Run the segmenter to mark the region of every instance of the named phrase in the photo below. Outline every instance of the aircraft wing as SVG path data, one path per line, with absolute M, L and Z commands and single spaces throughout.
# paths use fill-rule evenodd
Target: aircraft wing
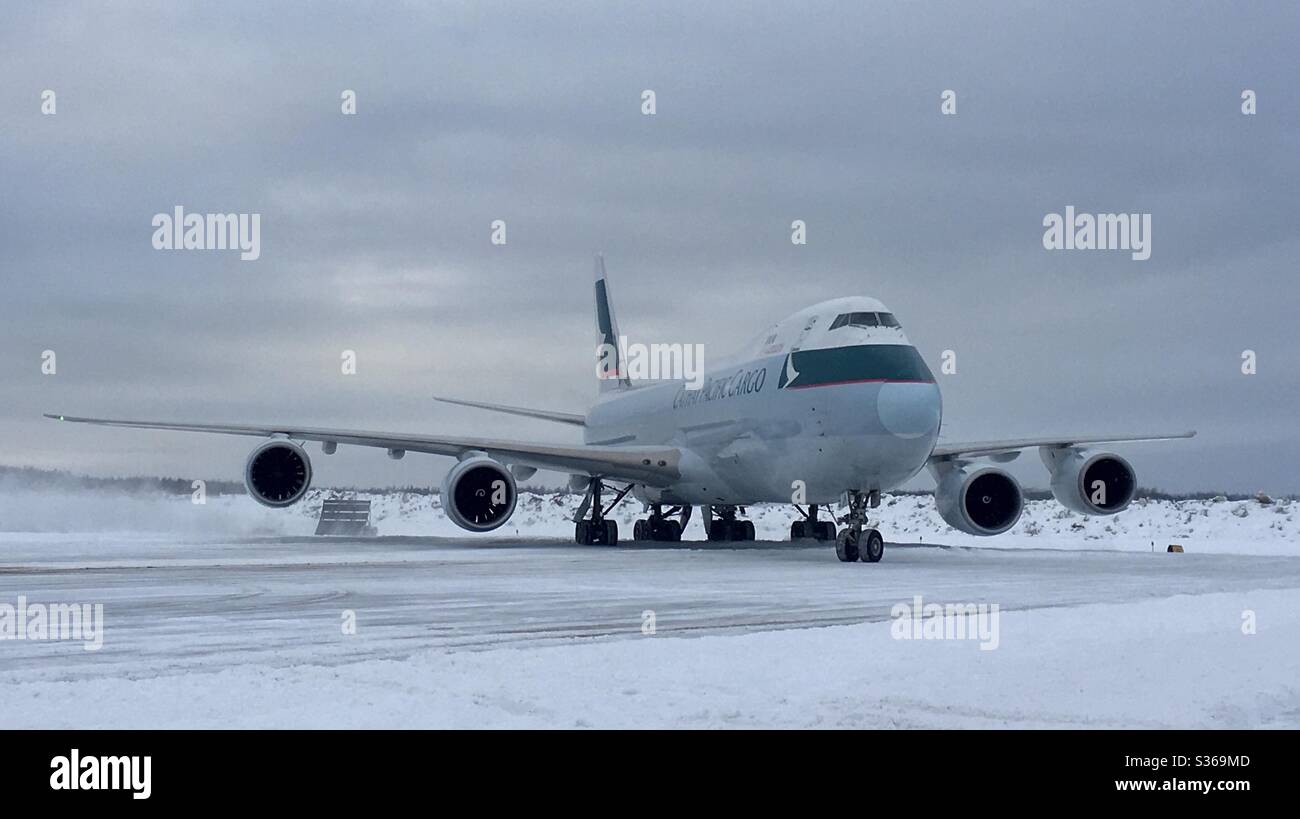
M 644 483 L 654 486 L 668 485 L 679 478 L 680 450 L 674 447 L 624 447 L 530 443 L 483 438 L 438 436 L 275 425 L 247 425 L 184 423 L 106 419 L 45 414 L 49 418 L 66 422 L 133 428 L 264 437 L 283 437 L 295 440 L 374 447 L 398 451 L 419 452 L 456 457 L 468 451 L 481 451 L 505 463 Z
M 940 442 L 934 449 L 930 458 L 931 462 L 964 457 L 977 457 L 1003 454 L 1033 447 L 1065 447 L 1089 444 L 1140 442 L 1194 438 L 1195 430 L 1177 433 L 1157 434 L 1138 434 L 1099 436 L 1066 436 L 1011 439 L 964 443 Z

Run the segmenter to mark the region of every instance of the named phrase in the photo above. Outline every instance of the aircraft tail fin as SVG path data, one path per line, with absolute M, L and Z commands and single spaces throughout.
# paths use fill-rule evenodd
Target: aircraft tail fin
M 629 388 L 630 382 L 625 371 L 619 331 L 613 308 L 603 255 L 597 255 L 595 262 L 595 301 L 597 329 L 600 336 L 597 366 L 600 393 Z

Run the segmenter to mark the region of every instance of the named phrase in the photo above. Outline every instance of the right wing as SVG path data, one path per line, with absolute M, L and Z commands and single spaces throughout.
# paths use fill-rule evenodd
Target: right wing
M 376 447 L 398 452 L 419 452 L 456 457 L 471 451 L 481 451 L 502 462 L 596 477 L 605 477 L 664 487 L 679 479 L 680 450 L 674 447 L 573 445 L 531 443 L 482 438 L 436 436 L 291 426 L 184 423 L 106 419 L 45 414 L 47 418 L 68 422 L 120 427 L 261 437 L 282 437 L 294 440 Z
M 1101 436 L 1063 436 L 1011 439 L 964 443 L 952 443 L 940 442 L 932 451 L 931 461 L 947 460 L 964 456 L 977 457 L 1001 454 L 1036 447 L 1064 447 L 1089 444 L 1155 441 L 1192 438 L 1196 435 L 1195 430 L 1177 433 L 1159 434 L 1136 434 Z

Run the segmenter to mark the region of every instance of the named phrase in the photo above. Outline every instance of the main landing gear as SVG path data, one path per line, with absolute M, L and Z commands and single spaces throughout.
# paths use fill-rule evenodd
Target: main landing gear
M 792 541 L 807 538 L 811 538 L 821 541 L 834 540 L 836 536 L 835 519 L 827 521 L 819 520 L 818 515 L 819 508 L 817 504 L 811 504 L 806 512 L 796 504 L 795 507 L 805 519 L 795 521 L 791 524 L 790 537 Z
M 840 531 L 836 539 L 836 554 L 840 561 L 847 562 L 861 561 L 875 563 L 882 559 L 884 551 L 884 540 L 876 528 L 864 528 L 868 522 L 866 509 L 869 501 L 872 508 L 879 505 L 879 491 L 873 491 L 869 494 L 856 490 L 850 490 L 848 494 L 849 498 L 849 512 L 844 521 L 848 526 Z
M 599 478 L 592 478 L 587 493 L 575 516 L 575 542 L 581 545 L 618 545 L 618 531 L 617 522 L 605 517 L 628 493 L 632 488 L 632 483 L 619 492 L 608 507 L 604 507 L 601 496 L 603 484 Z M 583 519 L 589 508 L 591 513 L 590 519 Z
M 736 515 L 738 510 L 744 512 L 743 507 L 714 505 L 706 508 L 704 519 L 708 541 L 754 541 L 756 534 L 754 524 L 750 521 L 737 519 Z
M 633 539 L 639 541 L 656 541 L 679 542 L 686 524 L 690 519 L 692 507 L 688 505 L 682 506 L 675 506 L 665 512 L 660 504 L 652 504 L 650 518 L 636 520 L 634 525 Z M 681 520 L 671 518 L 677 514 Z

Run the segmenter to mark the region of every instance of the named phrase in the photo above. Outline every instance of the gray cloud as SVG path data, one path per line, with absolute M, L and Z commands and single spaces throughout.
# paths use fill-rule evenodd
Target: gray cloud
M 58 464 L 95 473 L 237 474 L 247 447 L 230 439 L 58 427 L 37 418 L 42 410 L 231 421 L 289 418 L 311 424 L 563 438 L 563 431 L 431 404 L 435 392 L 579 410 L 594 392 L 591 377 L 590 254 L 606 251 L 624 331 L 647 338 L 699 341 L 720 355 L 804 303 L 847 293 L 874 294 L 892 306 L 932 365 L 945 348 L 958 352 L 959 374 L 942 380 L 951 437 L 1198 427 L 1197 441 L 1131 451 L 1144 482 L 1166 488 L 1296 491 L 1300 441 L 1289 410 L 1300 402 L 1296 352 L 1300 98 L 1294 45 L 1300 14 L 1291 4 L 1259 4 L 1249 16 L 1222 4 L 830 4 L 758 9 L 746 4 L 493 4 L 288 6 L 233 3 L 217 7 L 50 5 L 6 9 L 0 40 L 0 153 L 3 157 L 0 447 L 7 463 Z M 1151 211 L 1155 253 L 1143 264 L 1116 253 L 1047 253 L 1040 245 L 1042 216 L 1071 204 L 1089 211 Z M 234 254 L 153 251 L 149 219 L 179 203 L 194 210 L 262 213 L 262 259 L 241 263 Z M 431 482 L 446 468 L 444 460 L 344 451 L 318 465 L 326 481 Z M 340 350 L 356 349 L 362 366 L 354 379 L 337 375 Z M 1246 347 L 1259 352 L 1260 374 L 1241 376 L 1238 356 Z M 958 116 L 939 116 L 939 91 L 958 91 Z M 1259 92 L 1259 115 L 1239 114 L 1241 88 Z M 358 116 L 338 114 L 341 89 L 358 91 Z M 488 224 L 508 220 L 509 245 L 490 246 Z M 791 219 L 808 221 L 809 245 L 789 244 Z M 58 92 L 58 115 L 39 115 L 41 89 Z M 657 91 L 659 114 L 639 115 L 641 89 Z M 59 375 L 40 376 L 39 353 L 58 352 Z M 1027 482 L 1042 484 L 1042 471 L 1024 465 Z

